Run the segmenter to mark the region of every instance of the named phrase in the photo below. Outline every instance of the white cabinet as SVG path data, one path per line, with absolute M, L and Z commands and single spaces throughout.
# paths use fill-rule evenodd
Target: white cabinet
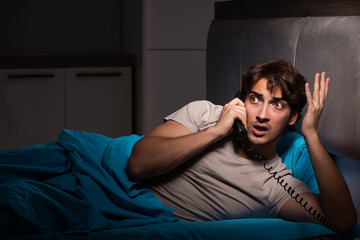
M 65 110 L 64 93 L 65 89 L 64 74 L 64 69 L 14 69 L 10 70 L 0 70 L 0 150 L 25 146 L 50 140 L 55 140 L 58 135 L 60 130 L 64 127 L 65 121 L 64 114 Z
M 132 130 L 132 122 L 131 118 L 132 110 L 131 67 L 109 67 L 95 68 L 89 68 L 8 69 L 0 70 L 0 150 L 23 147 L 50 141 L 56 141 L 61 130 L 65 128 L 69 129 L 100 133 L 110 137 L 114 137 L 131 134 Z
M 110 137 L 116 137 L 131 134 L 132 97 L 131 84 L 131 68 L 127 67 L 119 67 L 115 68 L 78 68 L 66 69 L 66 127 L 69 129 L 87 131 L 100 133 Z

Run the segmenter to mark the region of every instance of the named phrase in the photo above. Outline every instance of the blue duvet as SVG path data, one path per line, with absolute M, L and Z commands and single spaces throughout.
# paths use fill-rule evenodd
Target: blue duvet
M 126 170 L 126 163 L 133 146 L 141 137 L 134 135 L 115 138 L 110 138 L 97 134 L 65 130 L 60 135 L 58 142 L 47 143 L 24 148 L 0 152 L 0 239 L 18 240 L 29 239 L 72 239 L 76 240 L 91 239 L 112 239 L 116 240 L 135 239 L 243 239 L 281 239 L 285 240 L 302 238 L 333 233 L 325 227 L 317 224 L 285 221 L 281 219 L 240 219 L 211 222 L 180 222 L 171 216 L 174 209 L 166 207 L 148 190 L 139 190 L 135 188 L 136 183 L 127 177 Z M 358 224 L 349 235 L 360 237 L 360 225 Z M 3 231 L 12 233 L 4 235 Z
M 133 226 L 176 221 L 172 216 L 173 208 L 165 207 L 149 190 L 137 190 L 135 186 L 136 182 L 129 179 L 126 173 L 126 162 L 131 153 L 132 147 L 141 137 L 136 135 L 127 136 L 116 138 L 109 138 L 98 134 L 74 131 L 62 130 L 57 143 L 53 142 L 37 145 L 31 147 L 0 152 L 0 208 L 5 209 L 9 213 L 6 218 L 0 218 L 0 225 L 3 231 L 25 232 L 46 230 L 57 231 L 71 230 L 72 232 L 95 231 L 112 228 Z

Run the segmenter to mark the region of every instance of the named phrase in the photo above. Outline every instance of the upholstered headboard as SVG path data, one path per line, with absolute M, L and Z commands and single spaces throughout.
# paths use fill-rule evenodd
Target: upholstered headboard
M 320 136 L 329 152 L 333 154 L 353 159 L 360 160 L 360 28 L 360 16 L 338 16 L 336 17 L 297 17 L 275 18 L 251 18 L 228 20 L 220 20 L 216 19 L 212 22 L 208 36 L 206 61 L 207 81 L 207 96 L 210 101 L 219 104 L 223 104 L 233 98 L 236 92 L 240 87 L 240 77 L 244 70 L 252 64 L 265 60 L 284 59 L 292 62 L 295 66 L 305 77 L 312 87 L 315 73 L 325 71 L 330 78 L 330 90 L 320 125 Z

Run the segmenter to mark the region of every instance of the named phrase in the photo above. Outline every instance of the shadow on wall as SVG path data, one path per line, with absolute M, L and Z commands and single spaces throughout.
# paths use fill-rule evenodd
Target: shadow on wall
M 360 161 L 350 159 L 336 156 L 332 156 L 336 164 L 341 172 L 342 172 L 350 190 L 355 206 L 357 210 L 358 217 L 358 221 L 360 224 L 360 193 L 359 189 L 360 177 L 359 171 L 360 173 Z

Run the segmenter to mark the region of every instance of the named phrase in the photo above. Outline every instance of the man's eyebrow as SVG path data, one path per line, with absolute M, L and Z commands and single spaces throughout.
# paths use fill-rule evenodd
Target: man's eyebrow
M 262 98 L 263 96 L 264 95 L 255 91 L 250 91 L 250 93 L 255 94 L 257 96 Z M 283 97 L 273 97 L 273 100 L 278 101 L 284 101 L 282 100 L 286 101 Z
M 258 96 L 258 97 L 262 97 L 264 95 L 255 91 L 251 91 L 249 92 Z
M 286 101 L 285 98 L 281 97 L 273 97 L 274 100 L 279 101 Z

